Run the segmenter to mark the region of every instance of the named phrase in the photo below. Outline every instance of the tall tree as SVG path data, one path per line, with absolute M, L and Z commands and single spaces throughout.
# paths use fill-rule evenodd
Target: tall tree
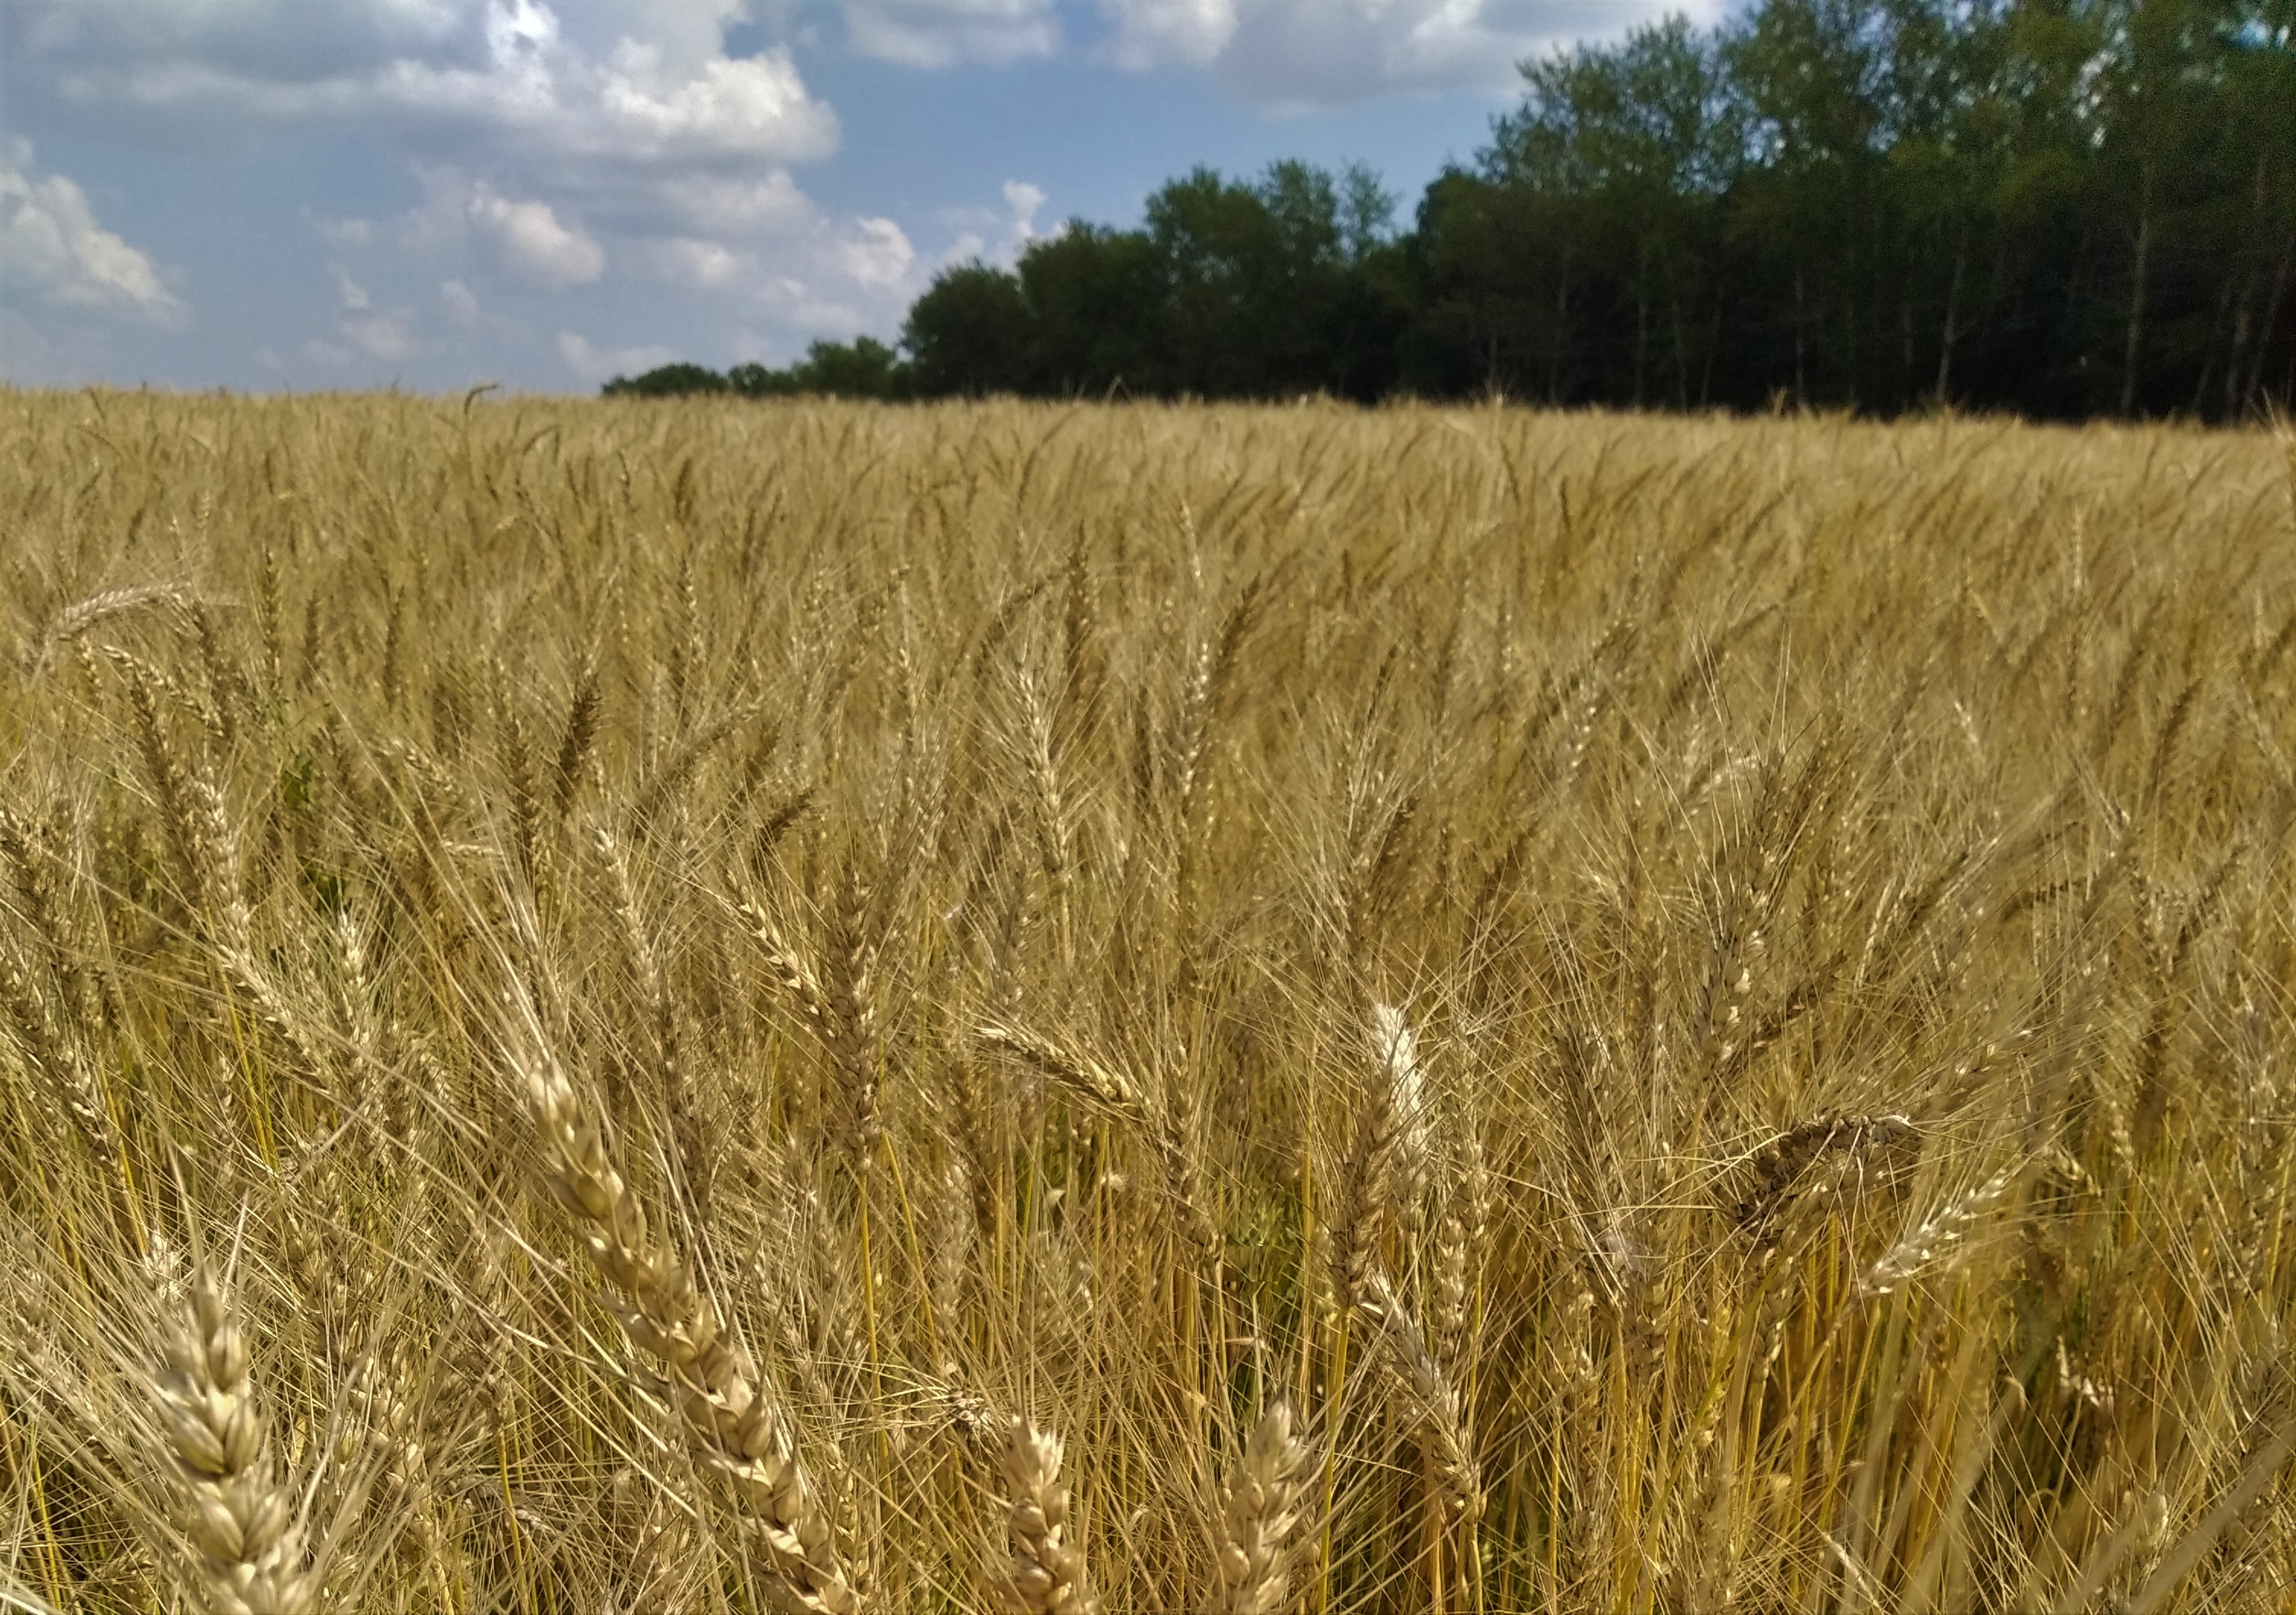
M 1037 330 L 1028 367 L 1034 389 L 1056 397 L 1102 396 L 1121 391 L 1155 396 L 1168 389 L 1172 368 L 1167 347 L 1165 280 L 1154 244 L 1143 234 L 1075 223 L 1053 236 L 1032 242 L 1021 259 L 1018 274 Z
M 862 341 L 818 348 L 790 371 L 677 372 L 615 384 L 627 392 L 729 385 L 736 391 L 1240 397 L 1512 394 L 1567 404 L 1758 406 L 1782 398 L 1879 413 L 1946 405 L 2067 418 L 2109 412 L 2232 417 L 2288 403 L 2296 386 L 2296 0 L 1754 0 L 1712 29 L 1677 18 L 1523 64 L 1523 95 L 1470 166 L 1446 168 L 1398 234 L 1393 200 L 1369 172 L 1281 162 L 1248 179 L 1199 168 L 1159 189 L 1133 230 L 1076 224 L 1030 246 L 1010 272 L 973 263 L 944 272 L 910 311 L 906 362 Z
M 942 271 L 910 309 L 903 328 L 901 342 L 911 357 L 914 386 L 924 396 L 972 396 L 1031 390 L 1036 381 L 1033 365 L 1038 338 L 1037 323 L 1018 275 L 975 261 Z
M 1860 276 L 1873 267 L 1872 249 L 1887 236 L 1879 207 L 1881 156 L 1890 127 L 1885 96 L 1890 20 L 1880 6 L 1857 0 L 1769 0 L 1725 35 L 1722 48 L 1734 86 L 1744 101 L 1753 157 L 1741 217 L 1767 256 L 1788 271 L 1793 297 L 1789 328 L 1793 398 L 1810 399 L 1813 361 L 1835 384 L 1824 389 L 1841 401 L 1857 402 Z

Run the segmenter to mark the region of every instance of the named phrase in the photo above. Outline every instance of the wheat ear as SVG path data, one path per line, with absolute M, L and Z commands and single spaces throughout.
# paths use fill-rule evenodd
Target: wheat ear
M 573 1219 L 601 1275 L 618 1295 L 615 1309 L 628 1339 L 667 1367 L 669 1391 L 698 1458 L 728 1481 L 742 1508 L 742 1522 L 768 1552 L 777 1601 L 799 1615 L 857 1615 L 863 1603 L 839 1562 L 829 1517 L 797 1461 L 790 1423 L 752 1382 L 750 1365 L 720 1333 L 715 1315 L 682 1261 L 651 1233 L 644 1208 L 616 1171 L 593 1120 L 582 1111 L 564 1075 L 545 1058 L 528 1062 L 524 1076 L 537 1137 L 539 1174 L 545 1186 Z
M 979 1041 L 1028 1065 L 1084 1103 L 1100 1109 L 1129 1128 L 1155 1154 L 1168 1209 L 1177 1234 L 1209 1264 L 1219 1258 L 1226 1241 L 1203 1205 L 1199 1176 L 1185 1114 L 1170 1098 L 1152 1103 L 1139 1082 L 1078 1048 L 1001 1021 L 987 1021 L 974 1029 Z
M 1458 1137 L 1459 1162 L 1438 1241 L 1435 1271 L 1437 1351 L 1439 1357 L 1454 1374 L 1468 1379 L 1480 1352 L 1483 1326 L 1480 1290 L 1493 1224 L 1492 1183 L 1479 1123 L 1470 1115 L 1463 1119 Z
M 1062 1447 L 1057 1437 L 1022 1419 L 1013 1423 L 1001 1464 L 1011 1491 L 1009 1523 L 1013 1557 L 1009 1576 L 1000 1590 L 1011 1615 L 1094 1615 L 1100 1606 L 1090 1588 L 1082 1552 L 1067 1539 L 1069 1490 L 1061 1475 Z
M 12 1029 L 19 1058 L 61 1104 L 94 1158 L 107 1168 L 117 1164 L 120 1152 L 119 1138 L 93 1068 L 78 1044 L 60 1029 L 47 1003 L 16 957 L 12 947 L 0 945 L 0 1008 Z
M 1444 1515 L 1449 1520 L 1474 1522 L 1482 1513 L 1483 1499 L 1480 1468 L 1464 1405 L 1450 1376 L 1427 1346 L 1419 1323 L 1384 1272 L 1374 1274 L 1366 1308 L 1375 1314 L 1394 1355 L 1396 1366 L 1440 1490 Z
M 1382 1084 L 1368 1089 L 1357 1108 L 1346 1148 L 1332 1174 L 1334 1183 L 1326 1227 L 1326 1256 L 1333 1301 L 1342 1316 L 1366 1304 L 1377 1265 L 1381 1234 L 1395 1193 L 1393 1168 L 1399 1131 L 1390 1089 Z
M 1400 1008 L 1376 1002 L 1372 1010 L 1371 1037 L 1382 1081 L 1386 1089 L 1396 1134 L 1393 1159 L 1398 1201 L 1407 1228 L 1415 1226 L 1423 1201 L 1433 1144 L 1427 1084 L 1415 1037 Z
M 1219 1550 L 1213 1609 L 1217 1615 L 1279 1615 L 1288 1603 L 1292 1538 L 1300 1520 L 1300 1506 L 1314 1470 L 1309 1451 L 1295 1432 L 1295 1417 L 1288 1403 L 1272 1404 L 1258 1420 L 1222 1490 Z
M 71 643 L 98 623 L 114 616 L 157 603 L 183 608 L 193 599 L 187 585 L 178 582 L 164 582 L 118 587 L 85 597 L 61 609 L 37 639 L 30 642 L 26 661 L 29 678 L 36 680 L 45 672 L 59 646 Z
M 165 1438 L 182 1490 L 181 1524 L 198 1556 L 196 1595 L 211 1615 L 305 1615 L 317 1607 L 320 1582 L 304 1551 L 302 1525 L 275 1476 L 266 1423 L 252 1398 L 249 1349 L 218 1287 L 203 1269 L 182 1315 L 165 1342 L 154 1390 Z
M 1861 1298 L 1889 1294 L 1906 1284 L 1926 1268 L 1948 1258 L 1980 1217 L 2012 1189 L 2019 1172 L 2013 1165 L 1955 1197 L 1906 1233 L 1859 1278 L 1856 1291 Z

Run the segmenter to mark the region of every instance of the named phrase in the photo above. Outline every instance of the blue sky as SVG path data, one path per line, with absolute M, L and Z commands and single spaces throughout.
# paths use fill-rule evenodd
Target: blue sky
M 815 337 L 892 336 L 908 303 L 944 264 L 975 256 L 1003 262 L 1069 217 L 1130 224 L 1156 184 L 1199 162 L 1249 173 L 1282 156 L 1372 164 L 1407 203 L 1447 159 L 1470 157 L 1513 94 L 1514 61 L 1571 39 L 1614 36 L 1660 9 L 1642 0 L 0 0 L 0 381 L 248 389 L 400 386 L 438 391 L 488 381 L 533 391 L 588 390 L 608 374 L 667 360 L 789 362 Z

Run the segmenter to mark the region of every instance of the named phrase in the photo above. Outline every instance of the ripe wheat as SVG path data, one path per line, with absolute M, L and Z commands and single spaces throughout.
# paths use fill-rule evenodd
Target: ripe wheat
M 2296 469 L 2270 432 L 1562 416 L 1492 408 L 862 407 L 0 395 L 0 1600 L 53 1609 L 399 1615 L 578 1611 L 1456 1615 L 2277 1609 L 2296 1580 Z

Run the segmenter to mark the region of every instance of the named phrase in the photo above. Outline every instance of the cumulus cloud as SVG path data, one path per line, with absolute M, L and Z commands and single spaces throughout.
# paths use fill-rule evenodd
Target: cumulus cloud
M 794 161 L 825 156 L 835 148 L 839 130 L 830 109 L 811 98 L 790 57 L 782 52 L 737 60 L 721 58 L 707 62 L 691 78 L 665 71 L 658 50 L 625 40 L 600 84 L 598 98 L 603 128 L 594 132 L 575 126 L 564 130 L 565 144 L 586 152 L 602 150 L 649 160 L 721 157 Z
M 417 350 L 410 315 L 404 311 L 365 314 L 343 320 L 340 328 L 345 338 L 357 351 L 375 361 L 394 362 L 405 359 Z
M 728 25 L 761 19 L 792 27 L 795 0 L 13 0 L 0 8 L 0 49 L 15 46 L 45 93 L 111 115 L 269 123 L 376 119 L 466 162 L 475 144 L 537 162 L 667 168 L 800 163 L 828 154 L 839 141 L 835 114 L 809 92 L 786 49 L 729 57 L 724 44 Z M 1184 65 L 1209 70 L 1235 93 L 1265 106 L 1332 105 L 1397 92 L 1512 88 L 1516 61 L 1563 39 L 1613 33 L 1666 10 L 1658 0 L 1095 0 L 1111 28 L 1110 55 L 1130 69 Z M 861 54 L 924 68 L 1052 54 L 1064 45 L 1056 0 L 839 0 L 849 44 Z M 1713 16 L 1719 0 L 1699 0 L 1693 12 Z
M 726 29 L 748 16 L 750 0 L 0 0 L 0 53 L 23 59 L 46 112 L 100 117 L 113 139 L 193 139 L 225 130 L 242 141 L 319 125 L 398 153 L 422 188 L 419 201 L 398 215 L 311 220 L 333 264 L 335 304 L 304 357 L 336 365 L 429 351 L 409 308 L 425 309 L 442 334 L 528 340 L 555 324 L 531 317 L 537 299 L 609 282 L 633 296 L 702 292 L 743 318 L 767 308 L 823 309 L 830 328 L 897 316 L 918 255 L 890 220 L 826 217 L 790 171 L 835 150 L 840 128 L 783 48 L 730 55 Z M 910 58 L 1003 57 L 1050 45 L 1051 0 L 855 0 L 882 6 L 886 29 L 914 31 Z M 167 295 L 144 264 L 152 307 Z
M 1112 52 L 1119 65 L 1138 70 L 1170 64 L 1202 67 L 1213 63 L 1237 31 L 1236 0 L 1102 0 L 1102 9 L 1117 31 Z
M 406 213 L 386 219 L 319 219 L 313 222 L 321 238 L 341 253 L 353 256 L 389 253 L 420 260 L 464 260 L 476 252 L 488 263 L 525 285 L 553 291 L 595 283 L 604 275 L 609 262 L 605 247 L 582 223 L 546 200 L 507 194 L 488 182 L 455 169 L 418 166 L 415 171 L 424 193 L 422 201 Z M 357 287 L 340 266 L 336 272 L 343 284 Z
M 53 307 L 166 322 L 179 316 L 182 308 L 148 256 L 100 225 L 83 190 L 66 175 L 37 173 L 31 144 L 18 139 L 0 146 L 0 288 Z
M 347 312 L 364 311 L 371 306 L 371 298 L 365 288 L 357 282 L 342 265 L 330 266 L 336 283 L 339 305 Z
M 562 222 L 549 204 L 537 201 L 512 201 L 481 184 L 468 203 L 468 217 L 480 232 L 492 239 L 513 273 L 546 287 L 558 288 L 596 283 L 605 271 L 605 253 L 601 245 L 584 230 Z
M 842 245 L 839 258 L 848 276 L 858 286 L 874 289 L 898 288 L 905 283 L 917 258 L 914 247 L 898 224 L 889 218 L 868 217 L 857 220 L 853 231 Z
M 417 205 L 393 217 L 314 220 L 317 234 L 360 275 L 351 284 L 377 286 L 373 306 L 406 302 L 380 290 L 413 279 L 423 298 L 437 296 L 447 317 L 443 330 L 515 340 L 526 326 L 518 311 L 537 297 L 610 280 L 627 308 L 655 300 L 657 316 L 689 331 L 697 320 L 781 328 L 778 346 L 891 327 L 947 258 L 921 252 L 898 221 L 876 216 L 840 217 L 824 210 L 779 169 L 757 177 L 701 174 L 598 187 L 570 201 L 512 195 L 460 169 L 423 165 L 416 171 L 424 193 Z M 1007 258 L 1045 203 L 1038 188 L 1014 181 L 1005 188 L 1005 209 L 975 210 Z M 339 323 L 322 339 L 346 359 L 373 348 Z M 558 357 L 581 373 L 562 341 Z
M 1046 191 L 1030 182 L 1008 178 L 1001 188 L 1001 193 L 1013 213 L 1015 228 L 1025 237 L 1034 235 L 1034 218 L 1048 199 Z
M 617 375 L 635 375 L 675 361 L 680 357 L 674 348 L 657 344 L 599 348 L 578 332 L 561 331 L 556 337 L 557 350 L 568 368 L 582 381 L 595 386 Z
M 586 0 L 14 0 L 4 22 L 64 102 L 140 116 L 147 122 L 271 124 L 375 119 L 414 139 L 469 149 L 473 141 L 526 160 L 647 166 L 818 159 L 836 147 L 835 115 L 810 94 L 785 50 L 733 59 L 722 50 L 722 27 L 739 9 L 723 0 L 663 0 L 652 5 Z
M 694 237 L 677 236 L 653 242 L 652 250 L 658 270 L 664 279 L 705 290 L 716 290 L 734 285 L 752 268 L 749 257 L 718 241 Z
M 938 69 L 967 61 L 999 63 L 1055 53 L 1062 41 L 1052 0 L 847 0 L 844 12 L 849 42 L 861 54 L 914 67 Z
M 440 305 L 447 318 L 455 325 L 467 328 L 478 324 L 481 313 L 480 301 L 470 287 L 459 279 L 447 279 L 439 287 Z
M 665 181 L 652 190 L 651 200 L 665 210 L 667 225 L 689 233 L 716 238 L 739 238 L 786 233 L 809 224 L 815 217 L 815 207 L 785 170 L 776 170 L 762 178 L 734 177 L 710 174 L 685 175 Z
M 423 345 L 417 337 L 414 311 L 405 307 L 381 308 L 367 287 L 340 262 L 327 266 L 333 284 L 338 315 L 330 335 L 306 340 L 301 349 L 307 359 L 331 367 L 348 366 L 362 358 L 385 363 L 399 363 L 422 351 Z
M 1459 90 L 1507 91 L 1519 84 L 1515 62 L 1575 37 L 1611 35 L 1682 6 L 1634 0 L 1622 6 L 1602 0 L 1098 0 L 1114 34 L 1111 53 L 1120 66 L 1139 70 L 1177 64 L 1210 70 L 1237 95 L 1266 107 L 1297 108 L 1341 105 L 1383 94 Z M 1713 12 L 1712 0 L 1689 7 L 1694 13 Z
M 1009 179 L 1002 185 L 1003 212 L 987 207 L 946 209 L 941 217 L 955 233 L 946 250 L 940 254 L 937 267 L 977 260 L 1010 266 L 1039 234 L 1036 222 L 1048 199 L 1043 188 L 1023 180 Z

